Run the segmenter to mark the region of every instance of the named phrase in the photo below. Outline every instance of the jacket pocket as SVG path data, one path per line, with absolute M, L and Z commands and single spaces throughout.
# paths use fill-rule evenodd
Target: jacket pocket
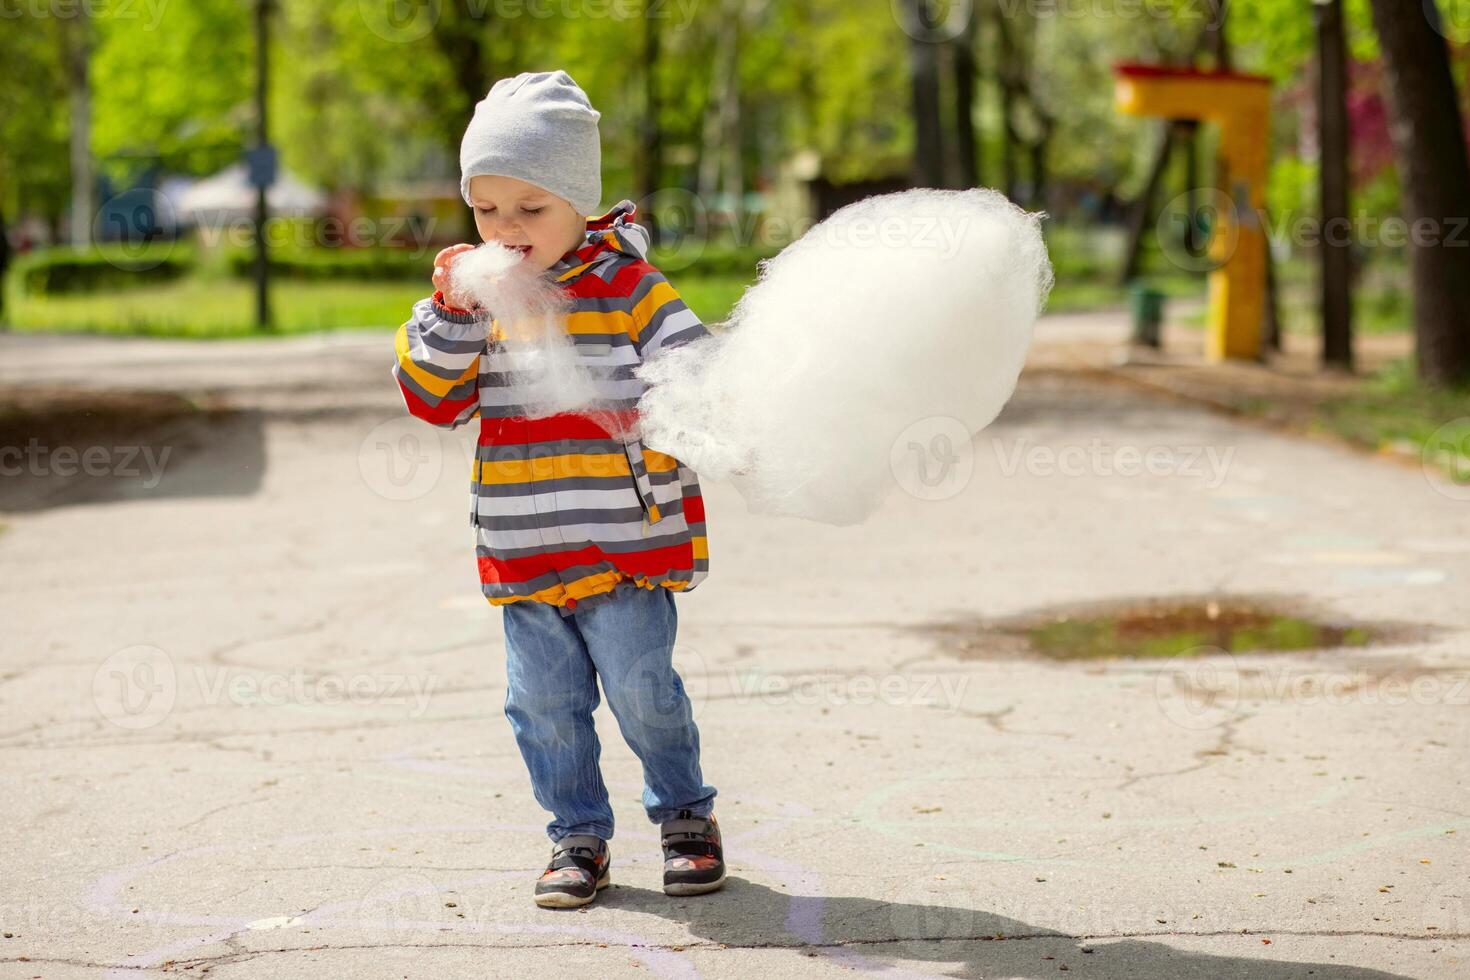
M 652 482 L 649 476 L 643 454 L 641 440 L 633 437 L 624 441 L 624 446 L 636 491 L 642 504 L 646 521 L 650 524 L 656 524 L 662 517 L 654 495 Z
M 479 504 L 481 485 L 479 478 L 480 463 L 478 457 L 478 446 L 476 456 L 471 462 L 471 501 L 470 522 L 473 527 L 479 527 Z

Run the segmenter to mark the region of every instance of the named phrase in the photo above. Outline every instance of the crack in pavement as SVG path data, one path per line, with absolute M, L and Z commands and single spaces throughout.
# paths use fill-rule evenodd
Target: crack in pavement
M 984 720 L 996 731 L 1001 734 L 1026 735 L 1040 735 L 1071 740 L 1075 733 L 1040 730 L 1022 731 L 1006 727 L 1003 720 L 1008 715 L 1014 711 L 1017 705 L 1013 703 L 1002 709 L 998 709 L 987 712 L 961 708 L 952 709 L 946 708 L 944 710 L 956 712 L 962 716 Z M 936 705 L 929 705 L 925 707 L 941 707 Z
M 108 739 L 75 738 L 46 742 L 0 744 L 0 750 L 38 750 L 80 748 L 121 748 L 141 746 L 197 743 L 222 750 L 258 754 L 262 749 L 215 745 L 217 741 L 232 738 L 270 739 L 297 734 L 336 734 L 368 730 L 396 728 L 411 724 L 433 724 L 441 722 L 477 721 L 484 722 L 493 719 L 493 714 L 487 712 L 459 715 L 372 719 L 339 725 L 286 728 L 277 727 L 264 730 L 235 730 L 217 733 L 195 732 L 174 732 L 160 738 L 142 738 L 124 737 Z
M 1228 757 L 1231 751 L 1236 748 L 1235 737 L 1238 726 L 1243 722 L 1255 716 L 1253 712 L 1241 712 L 1219 725 L 1220 731 L 1213 745 L 1194 751 L 1193 756 L 1200 761 L 1195 764 L 1178 769 L 1132 775 L 1114 788 L 1118 790 L 1124 790 L 1143 780 L 1182 775 L 1202 770 L 1212 765 L 1221 758 Z
M 178 832 L 195 827 L 218 813 L 259 803 L 269 801 L 269 797 L 264 799 L 258 798 L 246 799 L 224 804 L 207 811 L 189 822 L 175 827 Z
M 705 940 L 671 943 L 630 944 L 580 940 L 550 943 L 478 943 L 458 942 L 430 943 L 332 944 L 256 949 L 239 948 L 218 956 L 167 960 L 154 967 L 51 957 L 0 957 L 0 963 L 32 962 L 100 969 L 148 971 L 178 969 L 188 970 L 203 966 L 227 965 L 263 956 L 307 952 L 408 949 L 469 949 L 524 950 L 586 947 L 601 948 L 646 949 L 677 953 L 689 950 L 781 950 L 832 949 L 893 944 L 991 942 L 1054 940 L 1071 942 L 1171 938 L 1235 938 L 1244 937 L 1345 938 L 1352 937 L 1423 941 L 1453 941 L 1470 939 L 1470 932 L 1444 933 L 1406 933 L 1372 930 L 1309 930 L 1234 929 L 1206 931 L 1178 931 L 1168 930 L 1070 934 L 1053 932 L 930 937 L 887 937 L 859 938 L 829 942 L 801 942 L 727 943 Z M 239 939 L 233 936 L 221 941 L 224 945 L 239 947 Z

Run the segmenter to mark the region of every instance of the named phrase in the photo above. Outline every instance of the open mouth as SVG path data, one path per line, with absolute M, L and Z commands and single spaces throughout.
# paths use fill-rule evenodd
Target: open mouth
M 532 249 L 532 245 L 508 245 L 507 247 L 520 253 L 523 255 L 529 254 Z

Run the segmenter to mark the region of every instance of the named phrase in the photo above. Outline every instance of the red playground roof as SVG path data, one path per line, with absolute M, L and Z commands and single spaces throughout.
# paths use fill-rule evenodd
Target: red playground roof
M 1119 63 L 1114 65 L 1114 72 L 1119 75 L 1138 77 L 1167 77 L 1229 80 L 1263 84 L 1270 84 L 1270 79 L 1266 76 L 1228 71 L 1203 70 L 1194 68 L 1142 63 Z

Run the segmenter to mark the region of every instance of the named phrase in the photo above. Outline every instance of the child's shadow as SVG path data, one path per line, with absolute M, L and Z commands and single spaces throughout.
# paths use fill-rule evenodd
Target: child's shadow
M 802 952 L 837 959 L 859 969 L 890 968 L 900 961 L 930 961 L 946 964 L 939 975 L 967 978 L 1026 977 L 1055 973 L 1063 966 L 1078 976 L 1135 980 L 1317 980 L 1398 978 L 1402 975 L 1335 963 L 1302 963 L 1191 952 L 1140 939 L 1096 939 L 1089 954 L 1062 933 L 982 910 L 836 896 L 789 894 L 731 876 L 717 893 L 688 898 L 666 897 L 661 891 L 620 885 L 602 894 L 599 905 L 656 915 L 684 924 L 697 936 L 733 947 L 823 947 Z M 999 935 L 1014 937 L 1006 941 L 982 941 Z

